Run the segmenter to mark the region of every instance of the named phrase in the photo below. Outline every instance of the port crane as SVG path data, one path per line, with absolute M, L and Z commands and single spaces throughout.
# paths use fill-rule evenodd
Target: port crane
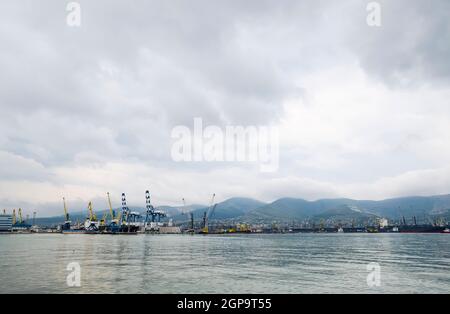
M 190 223 L 190 227 L 187 232 L 189 233 L 193 233 L 195 232 L 194 223 L 194 215 L 192 211 L 193 210 L 188 210 L 186 204 L 185 198 L 182 198 L 183 203 L 183 207 L 182 212 L 183 215 L 187 213 L 189 214 Z
M 209 218 L 211 218 L 217 205 L 218 204 L 214 204 L 215 194 L 216 193 L 214 193 L 211 200 L 210 205 L 208 208 L 208 210 L 204 212 L 203 221 L 203 227 L 200 233 L 204 234 L 208 234 L 209 232 L 209 227 L 208 222 Z
M 16 220 L 16 211 L 17 210 L 13 209 L 12 221 L 12 225 L 16 225 L 17 221 Z
M 22 224 L 23 223 L 22 210 L 20 207 L 18 210 L 19 220 L 19 224 Z
M 69 230 L 71 226 L 71 223 L 69 214 L 67 209 L 65 197 L 63 197 L 64 215 L 65 221 L 63 226 L 63 230 Z
M 146 203 L 146 207 L 147 211 L 146 212 L 146 216 L 144 226 L 145 229 L 150 221 L 150 224 L 151 228 L 155 227 L 155 223 L 161 221 L 161 218 L 163 218 L 167 216 L 165 212 L 160 210 L 155 209 L 153 205 L 151 203 L 151 199 L 149 190 L 148 189 L 145 193 Z
M 92 202 L 90 202 L 88 203 L 88 207 L 89 217 L 86 219 L 85 224 L 85 230 L 88 231 L 98 231 L 99 229 L 99 223 L 97 220 L 97 218 L 93 211 L 93 207 Z
M 119 221 L 119 225 L 123 225 L 125 223 L 123 222 L 128 222 L 129 209 L 128 208 L 126 200 L 126 196 L 125 193 L 122 193 L 122 205 L 121 220 Z
M 117 223 L 114 211 L 112 207 L 112 205 L 110 197 L 110 193 L 108 192 L 107 191 L 107 196 L 109 208 L 111 218 L 111 222 L 115 222 Z
M 114 210 L 113 210 L 109 192 L 107 192 L 107 196 L 109 208 L 109 215 L 111 216 L 111 220 L 109 224 L 110 231 L 114 231 L 112 232 L 118 231 L 121 225 L 121 220 L 122 216 L 120 212 L 119 212 L 117 216 L 116 215 Z M 106 224 L 107 217 L 106 213 L 104 218 L 105 222 Z
M 122 210 L 121 217 L 119 221 L 119 224 L 121 228 L 124 224 L 127 228 L 127 232 L 136 232 L 139 228 L 139 224 L 140 226 L 139 220 L 142 216 L 137 212 L 133 212 L 128 208 L 125 193 L 122 193 Z
M 117 220 L 116 218 L 117 222 L 117 225 L 120 226 L 121 224 L 122 214 L 120 211 L 117 216 Z
M 183 216 L 187 214 L 186 207 L 186 203 L 184 198 L 182 198 L 183 205 L 180 210 L 181 215 L 183 215 Z
M 92 202 L 89 202 L 88 207 L 89 215 L 89 219 L 92 221 L 96 221 L 97 219 L 97 218 L 93 211 L 93 207 Z

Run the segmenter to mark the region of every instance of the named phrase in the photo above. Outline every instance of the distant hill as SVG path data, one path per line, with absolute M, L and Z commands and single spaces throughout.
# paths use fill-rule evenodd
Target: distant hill
M 373 213 L 391 218 L 397 219 L 403 216 L 425 216 L 443 213 L 450 209 L 450 195 L 444 195 L 440 196 L 420 197 L 410 197 L 396 198 L 379 201 L 358 201 L 359 206 L 366 208 Z
M 327 210 L 319 214 L 313 215 L 311 218 L 312 221 L 318 222 L 325 221 L 337 223 L 340 222 L 352 222 L 356 224 L 356 225 L 361 224 L 365 222 L 374 220 L 378 217 L 377 215 L 364 212 L 353 206 L 346 205 L 342 205 L 335 208 Z
M 245 218 L 252 220 L 254 219 L 259 220 L 301 220 L 310 218 L 317 215 L 324 214 L 328 211 L 344 206 L 355 206 L 355 201 L 348 199 L 325 199 L 311 202 L 302 199 L 290 198 L 283 198 L 264 206 L 256 209 L 248 213 Z
M 279 199 L 274 202 L 262 207 L 249 212 L 244 218 L 248 220 L 262 220 L 266 221 L 275 220 L 286 220 L 323 219 L 333 217 L 333 212 L 346 207 L 353 212 L 348 212 L 348 216 L 353 216 L 353 218 L 361 218 L 361 214 L 376 216 L 397 220 L 403 217 L 410 218 L 415 215 L 418 219 L 426 220 L 431 217 L 443 216 L 447 215 L 450 210 L 450 195 L 441 195 L 443 196 L 419 197 L 409 197 L 389 199 L 380 201 L 376 201 L 344 199 L 325 199 L 314 201 L 307 201 L 302 199 L 288 198 Z
M 441 195 L 426 197 L 410 197 L 396 198 L 379 201 L 344 199 L 324 199 L 313 201 L 295 198 L 282 198 L 270 203 L 266 203 L 248 198 L 231 198 L 217 204 L 211 220 L 238 220 L 252 222 L 264 222 L 301 220 L 320 221 L 326 220 L 331 221 L 359 221 L 373 219 L 377 216 L 394 220 L 399 220 L 403 217 L 410 221 L 414 215 L 418 221 L 432 221 L 438 218 L 450 219 L 450 195 Z M 189 219 L 188 212 L 193 212 L 195 220 L 199 220 L 208 209 L 206 205 L 189 205 L 185 207 L 162 206 L 156 207 L 165 211 L 168 215 L 167 219 L 172 219 L 176 222 L 183 222 Z M 36 223 L 40 225 L 57 225 L 64 221 L 63 215 L 54 217 L 37 218 Z M 87 215 L 87 211 L 75 213 L 70 213 L 72 221 L 84 221 Z M 145 207 L 130 207 L 131 210 L 140 212 L 145 216 Z M 106 210 L 96 211 L 98 218 L 102 217 Z M 116 213 L 121 209 L 115 209 Z

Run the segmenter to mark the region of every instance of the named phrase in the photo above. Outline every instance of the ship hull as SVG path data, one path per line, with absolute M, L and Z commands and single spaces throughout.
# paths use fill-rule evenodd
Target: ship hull
M 402 233 L 442 233 L 445 231 L 445 227 L 431 226 L 403 226 L 399 227 L 399 232 Z

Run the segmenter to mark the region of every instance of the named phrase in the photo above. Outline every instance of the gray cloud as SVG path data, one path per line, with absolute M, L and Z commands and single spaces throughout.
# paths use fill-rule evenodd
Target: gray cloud
M 82 9 L 82 28 L 72 28 L 65 25 L 66 14 L 64 1 L 2 1 L 0 5 L 0 108 L 0 198 L 5 206 L 24 201 L 27 189 L 37 190 L 41 194 L 25 201 L 40 204 L 57 203 L 64 193 L 80 201 L 103 197 L 106 190 L 119 194 L 123 188 L 138 200 L 142 189 L 152 186 L 160 202 L 177 203 L 183 193 L 194 202 L 204 202 L 213 189 L 224 197 L 238 194 L 269 200 L 283 195 L 310 198 L 333 196 L 395 196 L 376 183 L 386 179 L 394 185 L 405 184 L 398 178 L 407 173 L 445 169 L 450 151 L 443 147 L 449 140 L 448 93 L 450 29 L 448 1 L 381 1 L 383 27 L 374 29 L 366 25 L 366 3 L 359 1 L 205 1 L 79 1 Z M 276 125 L 282 130 L 280 171 L 270 177 L 261 174 L 250 164 L 173 163 L 170 157 L 171 129 L 178 124 L 191 126 L 195 117 L 202 117 L 205 124 Z M 399 194 L 417 193 L 422 185 L 410 183 L 411 189 L 391 188 Z M 450 188 L 444 179 L 439 185 L 425 191 L 440 192 Z M 412 180 L 419 181 L 419 176 L 411 175 Z
M 450 64 L 447 59 L 450 54 L 450 5 L 449 1 L 435 0 L 426 2 L 416 1 L 411 2 L 405 1 L 379 1 L 382 9 L 382 28 L 373 28 L 361 27 L 350 33 L 349 44 L 355 52 L 363 66 L 369 75 L 376 77 L 388 84 L 399 87 L 412 87 L 430 84 L 434 84 L 447 86 L 450 76 Z

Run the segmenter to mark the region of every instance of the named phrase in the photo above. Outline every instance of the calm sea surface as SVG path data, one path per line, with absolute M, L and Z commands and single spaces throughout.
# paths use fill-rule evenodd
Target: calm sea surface
M 450 234 L 313 234 L 208 236 L 170 235 L 136 235 L 132 236 L 96 235 L 0 235 L 0 293 L 227 293 L 450 293 Z M 81 287 L 67 287 L 66 278 L 70 272 L 66 268 L 70 262 L 77 262 L 81 267 Z M 380 265 L 380 287 L 369 287 L 367 283 L 367 264 L 374 262 Z

